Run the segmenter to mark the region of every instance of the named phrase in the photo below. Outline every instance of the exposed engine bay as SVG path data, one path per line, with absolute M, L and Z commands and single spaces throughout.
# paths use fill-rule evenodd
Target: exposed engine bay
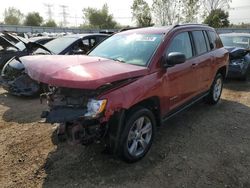
M 106 104 L 106 100 L 98 100 L 94 99 L 97 93 L 98 92 L 92 91 L 76 89 L 64 88 L 49 87 L 49 92 L 41 94 L 40 100 L 42 103 L 45 96 L 49 107 L 49 111 L 44 111 L 40 117 L 47 119 L 45 121 L 49 123 L 59 123 L 58 132 L 58 137 L 64 140 L 66 139 L 70 142 L 76 144 L 78 143 L 87 144 L 99 139 L 104 135 L 106 128 L 105 124 L 101 122 L 99 118 L 101 117 L 104 110 Z
M 41 117 L 45 118 L 45 122 L 54 124 L 55 123 L 59 123 L 58 132 L 58 138 L 61 140 L 67 140 L 71 143 L 78 144 L 76 143 L 88 144 L 100 139 L 104 138 L 107 132 L 108 128 L 108 122 L 104 122 L 102 118 L 104 114 L 107 102 L 107 99 L 98 99 L 98 95 L 99 96 L 104 93 L 123 86 L 132 82 L 138 79 L 137 77 L 127 79 L 113 82 L 114 83 L 108 83 L 94 90 L 77 89 L 57 87 L 49 86 L 48 89 L 49 91 L 40 95 L 41 104 L 45 98 L 49 107 L 49 110 L 42 113 Z

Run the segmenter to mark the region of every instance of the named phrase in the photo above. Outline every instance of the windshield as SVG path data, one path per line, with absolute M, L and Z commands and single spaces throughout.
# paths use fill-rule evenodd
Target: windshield
M 234 47 L 249 48 L 250 46 L 250 37 L 242 36 L 220 36 L 221 39 L 224 46 L 230 46 Z
M 131 64 L 143 66 L 147 66 L 148 63 L 151 57 L 159 45 L 162 39 L 163 35 L 161 34 L 131 34 L 127 35 L 114 35 L 114 36 L 107 39 L 95 48 L 93 51 L 88 54 L 91 56 L 97 56 L 115 60 L 126 63 Z
M 71 37 L 62 37 L 55 39 L 45 44 L 44 46 L 48 49 L 55 54 L 59 54 L 60 53 L 70 45 L 78 39 L 79 38 Z M 44 50 L 39 48 L 39 49 L 35 51 L 36 54 L 43 53 L 49 53 Z

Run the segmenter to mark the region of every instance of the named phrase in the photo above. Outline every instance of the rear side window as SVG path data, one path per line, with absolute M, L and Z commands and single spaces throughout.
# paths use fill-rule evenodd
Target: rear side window
M 172 52 L 180 52 L 184 54 L 185 54 L 186 58 L 188 59 L 192 57 L 193 56 L 192 52 L 192 48 L 190 38 L 188 32 L 184 32 L 182 33 L 181 33 L 175 36 L 170 45 L 167 51 L 167 55 L 168 54 Z
M 210 43 L 207 32 L 205 31 L 203 31 L 203 34 L 205 38 L 206 42 L 206 44 L 208 51 L 212 50 L 211 46 L 212 47 L 210 44 Z
M 195 44 L 197 55 L 203 54 L 204 53 L 208 51 L 206 41 L 204 35 L 202 31 L 193 31 L 192 33 L 194 42 Z

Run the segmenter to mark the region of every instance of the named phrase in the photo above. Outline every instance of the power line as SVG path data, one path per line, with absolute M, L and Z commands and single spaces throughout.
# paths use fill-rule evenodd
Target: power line
M 48 20 L 52 20 L 53 12 L 52 14 L 52 9 L 53 5 L 51 4 L 45 4 L 44 2 L 44 6 L 47 7 L 47 12 L 46 12 L 48 15 Z
M 246 5 L 248 6 L 243 6 L 231 7 L 230 10 L 244 9 L 250 9 L 250 5 Z
M 64 27 L 67 26 L 68 22 L 67 21 L 67 16 L 69 15 L 67 11 L 68 7 L 69 6 L 64 5 L 60 5 L 61 9 L 62 7 L 62 12 L 60 14 L 62 15 L 63 19 L 62 24 Z

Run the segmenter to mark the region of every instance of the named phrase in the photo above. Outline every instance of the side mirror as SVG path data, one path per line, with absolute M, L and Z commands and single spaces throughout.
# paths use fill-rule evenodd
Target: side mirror
M 185 54 L 184 54 L 180 52 L 173 52 L 169 53 L 165 59 L 164 66 L 164 67 L 168 68 L 166 67 L 171 67 L 177 64 L 181 64 L 185 62 L 186 61 L 186 57 Z

